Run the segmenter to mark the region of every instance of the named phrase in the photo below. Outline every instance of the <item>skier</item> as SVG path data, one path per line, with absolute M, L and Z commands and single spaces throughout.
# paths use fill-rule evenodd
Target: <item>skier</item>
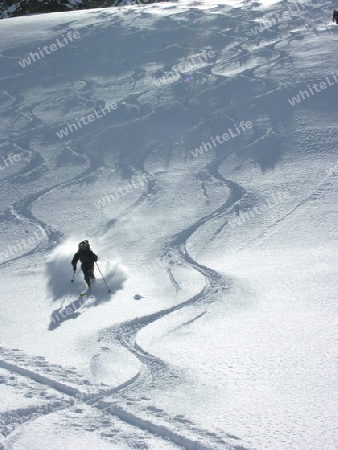
M 98 259 L 97 255 L 95 255 L 91 249 L 88 240 L 83 241 L 79 243 L 77 254 L 76 252 L 71 262 L 75 273 L 76 269 L 78 260 L 80 260 L 82 264 L 81 263 L 81 268 L 84 275 L 84 278 L 89 288 L 91 285 L 91 279 L 95 279 L 94 272 L 94 264 Z
M 337 25 L 338 23 L 338 11 L 336 10 L 334 10 L 333 13 L 333 18 L 332 20 L 336 22 Z

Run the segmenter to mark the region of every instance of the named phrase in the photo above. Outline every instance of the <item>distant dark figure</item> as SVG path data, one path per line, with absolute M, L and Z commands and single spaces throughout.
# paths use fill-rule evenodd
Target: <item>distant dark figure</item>
M 333 13 L 333 18 L 332 20 L 336 22 L 337 25 L 338 23 L 338 11 L 336 10 L 334 10 Z
M 76 252 L 71 262 L 75 273 L 76 269 L 78 260 L 80 260 L 82 264 L 81 263 L 81 268 L 84 275 L 84 278 L 89 288 L 91 284 L 91 279 L 95 278 L 94 273 L 94 264 L 98 259 L 97 254 L 96 256 L 90 248 L 89 242 L 86 240 L 79 243 L 77 254 Z

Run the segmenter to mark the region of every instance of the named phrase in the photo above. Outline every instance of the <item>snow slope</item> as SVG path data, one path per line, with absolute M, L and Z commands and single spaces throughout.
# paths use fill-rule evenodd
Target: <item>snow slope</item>
M 0 190 L 0 256 L 1 303 L 0 316 L 0 449 L 168 449 L 333 450 L 337 448 L 337 322 L 336 318 L 338 126 L 336 108 L 338 69 L 333 56 L 337 45 L 338 27 L 331 22 L 332 3 L 192 1 L 13 18 L 0 22 L 0 98 Z M 91 296 L 78 297 L 85 289 L 80 269 L 72 280 L 71 260 L 80 240 L 89 239 L 111 294 L 97 269 Z

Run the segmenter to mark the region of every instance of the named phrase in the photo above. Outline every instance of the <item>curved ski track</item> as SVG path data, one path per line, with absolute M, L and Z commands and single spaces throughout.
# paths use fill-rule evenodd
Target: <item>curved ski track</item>
M 229 450 L 233 449 L 245 450 L 237 437 L 226 434 L 219 436 L 214 433 L 206 432 L 182 417 L 173 418 L 167 415 L 164 411 L 148 406 L 146 410 L 146 419 L 143 414 L 132 411 L 129 405 L 135 401 L 139 391 L 146 392 L 163 384 L 167 386 L 173 386 L 184 382 L 184 375 L 160 359 L 144 351 L 136 342 L 136 336 L 139 330 L 152 323 L 176 311 L 197 303 L 207 304 L 218 300 L 220 293 L 226 291 L 227 287 L 226 280 L 215 271 L 196 262 L 188 253 L 185 246 L 185 242 L 198 228 L 214 218 L 226 213 L 236 203 L 246 191 L 234 183 L 226 181 L 232 192 L 226 202 L 210 214 L 200 219 L 195 223 L 172 238 L 165 251 L 175 253 L 184 261 L 204 276 L 206 280 L 206 285 L 198 294 L 179 304 L 163 310 L 119 324 L 102 331 L 99 336 L 100 342 L 107 344 L 113 340 L 126 348 L 141 361 L 141 370 L 137 375 L 116 388 L 90 394 L 70 386 L 67 382 L 63 383 L 58 382 L 47 376 L 41 375 L 36 371 L 21 367 L 22 361 L 15 365 L 0 359 L 0 367 L 30 378 L 41 384 L 47 385 L 68 396 L 76 397 L 82 401 L 117 417 L 131 425 L 146 430 L 188 450 L 206 450 L 219 449 Z M 58 402 L 55 407 L 49 406 L 48 413 L 68 408 L 73 404 L 71 399 L 60 406 Z M 123 215 L 127 214 L 141 202 L 145 200 L 147 195 L 143 194 Z M 27 420 L 34 419 L 42 415 L 33 409 L 32 413 L 27 413 Z M 22 211 L 29 209 L 28 201 Z M 22 421 L 17 420 L 17 426 L 21 425 Z M 48 190 L 38 195 L 47 194 Z
M 196 295 L 179 304 L 163 310 L 119 324 L 102 331 L 99 336 L 100 341 L 109 343 L 113 340 L 127 349 L 141 361 L 141 370 L 137 375 L 114 389 L 108 389 L 105 385 L 100 389 L 83 380 L 76 379 L 73 371 L 45 363 L 43 357 L 36 357 L 29 360 L 21 351 L 0 348 L 0 369 L 14 373 L 60 392 L 65 397 L 60 401 L 54 401 L 48 405 L 48 410 L 42 413 L 33 407 L 0 414 L 0 429 L 3 437 L 8 436 L 18 427 L 43 415 L 72 407 L 75 395 L 83 403 L 97 409 L 116 416 L 134 427 L 146 430 L 188 450 L 208 450 L 245 449 L 238 438 L 226 434 L 219 436 L 213 433 L 206 432 L 182 417 L 170 417 L 163 411 L 150 406 L 147 407 L 147 418 L 138 413 L 133 412 L 130 405 L 142 399 L 135 400 L 139 391 L 147 392 L 165 382 L 166 386 L 184 382 L 184 375 L 160 359 L 148 353 L 137 344 L 136 339 L 138 331 L 150 324 L 174 312 L 198 303 L 206 305 L 217 300 L 220 292 L 225 292 L 227 288 L 226 280 L 215 271 L 198 263 L 189 255 L 185 244 L 197 229 L 210 221 L 226 214 L 239 202 L 245 193 L 245 189 L 237 184 L 222 178 L 216 169 L 222 161 L 218 159 L 217 164 L 210 164 L 208 168 L 210 174 L 222 180 L 230 189 L 230 198 L 211 214 L 201 218 L 192 225 L 178 233 L 164 249 L 164 253 L 173 252 L 183 261 L 202 274 L 206 281 L 205 287 Z M 77 183 L 92 174 L 92 162 L 87 155 L 81 155 L 89 165 L 85 170 L 72 179 L 28 195 L 7 209 L 2 216 L 7 214 L 32 223 L 43 229 L 47 226 L 32 215 L 31 210 L 32 203 L 41 197 L 61 187 Z M 285 51 L 276 52 L 275 44 L 286 39 L 277 40 L 283 27 L 282 23 L 270 28 L 270 44 L 265 47 L 274 59 L 273 64 L 277 61 L 288 57 Z M 2 266 L 15 260 L 32 254 L 40 250 L 48 251 L 60 241 L 62 234 L 56 233 L 48 237 L 48 244 L 40 244 L 27 253 L 0 264 Z M 264 62 L 253 65 L 249 60 L 240 72 L 245 71 L 246 77 L 262 82 L 261 78 L 255 78 L 254 71 L 268 63 L 269 58 Z M 245 40 L 236 45 L 239 50 L 248 39 L 249 29 L 252 25 L 252 21 L 246 22 L 242 11 L 240 21 Z M 32 132 L 41 125 L 39 119 L 30 111 L 30 129 L 18 132 L 16 136 L 20 139 L 27 131 Z M 316 191 L 278 221 L 292 214 L 294 210 L 317 195 Z M 35 152 L 33 158 L 40 158 L 39 165 L 34 168 L 43 171 L 45 163 L 41 155 Z M 142 194 L 138 201 L 131 206 L 123 215 L 130 213 L 140 202 L 144 201 L 146 195 Z M 250 36 L 252 45 L 260 47 L 263 36 L 259 35 L 254 39 Z M 59 378 L 64 382 L 58 382 L 47 374 L 54 371 L 60 371 Z M 6 110 L 14 110 L 14 106 L 19 106 L 19 99 L 12 96 L 13 102 Z M 23 176 L 28 174 L 32 166 L 28 164 L 18 175 Z M 105 231 L 113 226 L 119 217 L 107 223 Z M 222 64 L 218 64 L 210 71 L 223 70 Z M 288 36 L 289 41 L 297 38 L 296 34 Z M 256 99 L 268 94 L 264 93 L 254 95 Z M 10 449 L 5 444 L 0 444 L 0 449 Z M 256 12 L 248 7 L 248 16 Z M 318 188 L 317 193 L 321 192 L 326 181 Z M 268 93 L 276 91 L 280 88 L 270 88 Z M 110 17 L 101 12 L 102 18 Z M 299 21 L 303 24 L 305 20 L 300 17 Z M 231 12 L 235 18 L 236 9 Z M 220 232 L 227 222 L 216 232 Z M 8 429 L 9 421 L 13 427 Z M 29 142 L 29 135 L 24 136 Z M 4 181 L 11 182 L 11 177 Z M 225 9 L 218 7 L 222 13 Z M 23 149 L 30 146 L 21 145 Z M 234 61 L 236 67 L 238 57 Z

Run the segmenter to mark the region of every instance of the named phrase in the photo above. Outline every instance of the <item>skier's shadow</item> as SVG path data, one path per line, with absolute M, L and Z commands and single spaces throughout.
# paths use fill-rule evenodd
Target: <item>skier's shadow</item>
M 75 301 L 73 301 L 66 306 L 61 305 L 61 306 L 52 312 L 50 323 L 48 329 L 51 331 L 57 328 L 64 322 L 71 319 L 76 319 L 80 314 L 79 310 L 88 298 L 79 296 Z
M 111 296 L 117 292 L 117 290 L 122 289 L 122 284 L 109 292 L 102 292 L 96 293 L 96 296 L 79 295 L 75 300 L 64 306 L 65 299 L 59 308 L 52 311 L 50 322 L 48 329 L 51 331 L 57 328 L 64 322 L 71 319 L 75 319 L 85 311 L 79 311 L 84 305 L 86 311 L 103 303 L 111 301 Z

